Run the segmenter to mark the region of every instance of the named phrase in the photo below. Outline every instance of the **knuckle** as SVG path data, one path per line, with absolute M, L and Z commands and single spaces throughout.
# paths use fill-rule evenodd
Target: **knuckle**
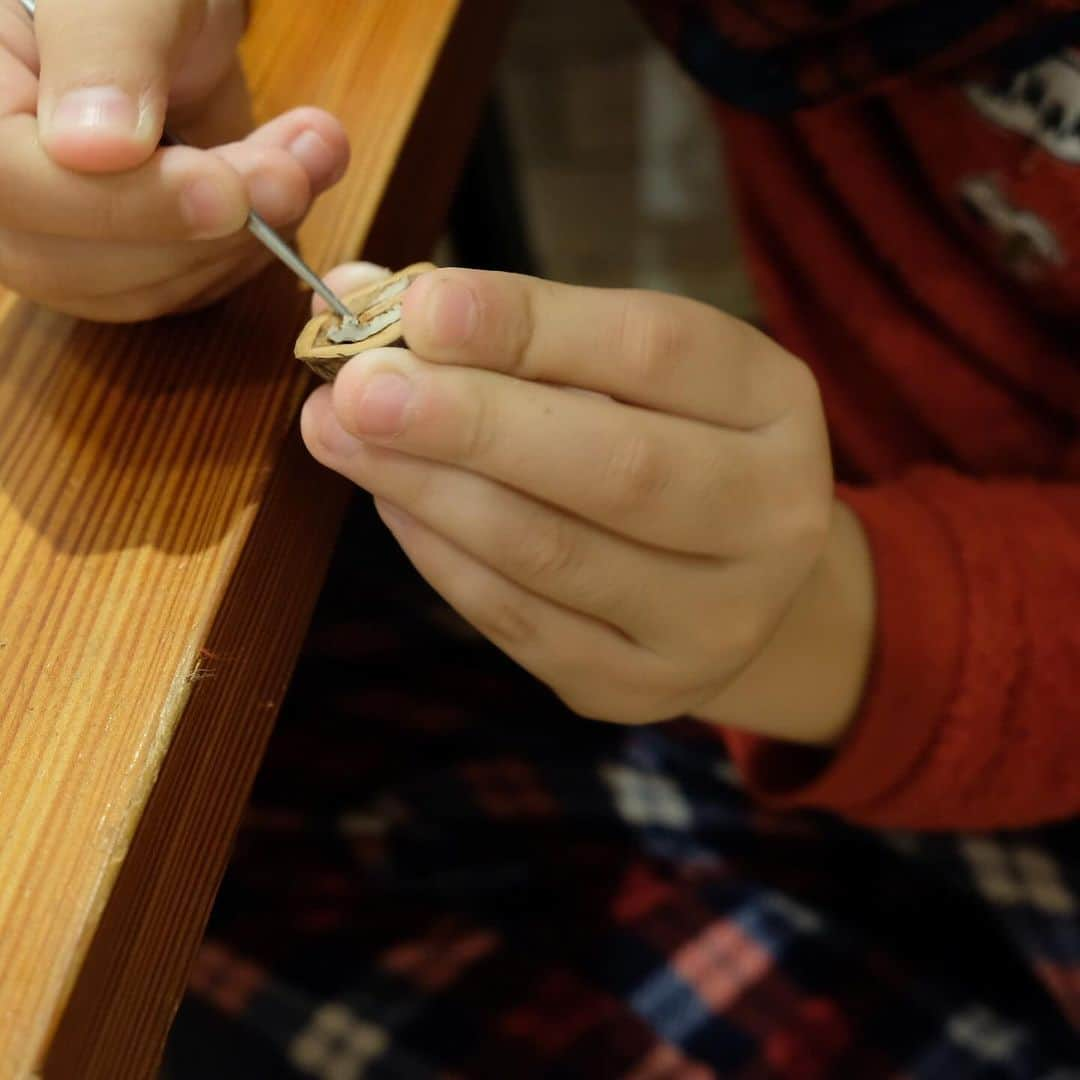
M 646 390 L 668 383 L 684 351 L 684 326 L 669 298 L 646 292 L 630 292 L 625 297 L 619 320 L 619 337 L 621 362 L 631 383 Z
M 794 542 L 800 547 L 816 553 L 825 544 L 831 527 L 832 511 L 830 500 L 823 498 L 803 498 L 799 507 L 793 510 L 792 518 L 789 522 L 789 532 Z
M 789 463 L 784 471 L 771 485 L 761 484 L 758 499 L 765 511 L 766 536 L 783 549 L 807 552 L 809 557 L 815 556 L 826 541 L 832 521 L 832 481 L 828 470 L 823 468 L 816 475 Z
M 819 383 L 810 366 L 794 356 L 787 369 L 789 383 L 788 392 L 794 405 L 802 410 L 820 411 L 822 407 L 821 393 Z
M 552 288 L 550 283 L 540 280 L 530 281 L 509 276 L 502 280 L 510 283 L 507 289 L 511 302 L 503 304 L 505 321 L 503 332 L 505 337 L 506 369 L 509 374 L 528 377 L 537 321 L 536 310 L 536 292 Z
M 500 592 L 484 591 L 474 593 L 467 617 L 482 634 L 499 644 L 512 648 L 520 648 L 530 645 L 536 638 L 537 628 L 524 606 Z
M 744 610 L 734 612 L 721 629 L 721 638 L 718 644 L 717 668 L 729 679 L 735 677 L 751 659 L 759 653 L 774 628 L 774 621 L 766 616 L 765 612 L 758 609 Z
M 482 393 L 476 393 L 464 410 L 465 420 L 460 426 L 460 460 L 467 462 L 482 462 L 490 457 L 497 438 L 497 425 L 494 408 L 488 396 Z
M 393 496 L 403 508 L 413 512 L 438 514 L 440 506 L 439 491 L 441 479 L 440 474 L 429 468 L 411 468 L 395 473 L 393 482 L 394 488 Z M 363 445 L 356 459 L 370 474 L 370 483 L 375 484 L 386 471 L 385 466 L 390 463 L 399 463 L 403 459 L 396 451 L 373 444 Z
M 670 463 L 655 439 L 643 432 L 630 432 L 613 443 L 609 453 L 604 488 L 605 496 L 612 511 L 619 514 L 637 513 L 652 507 L 669 487 L 673 479 Z
M 562 702 L 575 713 L 588 719 L 627 725 L 643 725 L 671 718 L 683 714 L 686 700 L 685 684 L 675 678 L 673 674 L 650 664 L 638 662 L 620 665 L 618 669 L 601 673 L 592 668 L 579 674 L 566 689 L 555 689 Z
M 512 557 L 516 569 L 526 581 L 541 582 L 564 576 L 575 570 L 579 563 L 579 553 L 569 523 L 552 514 L 549 520 L 526 528 L 512 547 Z
M 93 239 L 100 241 L 114 240 L 122 236 L 126 236 L 130 230 L 128 218 L 132 201 L 124 198 L 116 191 L 108 189 L 113 185 L 104 186 L 95 200 L 91 211 L 86 218 L 92 221 Z
M 827 428 L 821 389 L 816 376 L 805 362 L 795 357 L 783 365 L 782 373 L 777 380 L 778 392 L 783 396 L 783 411 L 779 424 L 805 441 L 827 445 Z
M 283 225 L 292 223 L 303 217 L 311 200 L 311 186 L 303 166 L 287 151 L 273 146 L 255 149 L 248 167 L 251 177 L 273 177 L 273 194 L 270 200 L 257 207 L 272 225 Z

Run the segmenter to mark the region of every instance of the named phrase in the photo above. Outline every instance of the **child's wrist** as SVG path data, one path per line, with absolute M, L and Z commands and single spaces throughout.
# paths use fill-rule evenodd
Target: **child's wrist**
M 767 646 L 747 668 L 716 700 L 697 712 L 700 719 L 776 738 L 812 745 L 833 746 L 842 740 L 857 715 L 870 663 L 874 636 L 875 610 L 873 566 L 869 546 L 857 516 L 843 504 L 836 503 L 827 548 Z

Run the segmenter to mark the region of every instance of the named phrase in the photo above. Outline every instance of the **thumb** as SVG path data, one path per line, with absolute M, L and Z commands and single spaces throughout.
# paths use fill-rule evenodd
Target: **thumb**
M 35 23 L 41 63 L 38 115 L 42 142 L 49 155 L 60 165 L 83 172 L 114 172 L 134 168 L 152 156 L 161 138 L 173 69 L 199 30 L 206 13 L 206 0 L 38 0 Z

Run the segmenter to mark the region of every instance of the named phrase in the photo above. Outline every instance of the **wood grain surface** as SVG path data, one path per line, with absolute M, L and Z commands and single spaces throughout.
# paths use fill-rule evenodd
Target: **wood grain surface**
M 306 458 L 295 434 L 295 417 L 311 378 L 292 356 L 293 341 L 305 320 L 307 299 L 285 272 L 273 270 L 213 311 L 132 328 L 95 327 L 36 309 L 0 291 L 0 847 L 0 1080 L 25 1076 L 122 1078 L 152 1076 L 247 795 L 290 673 L 338 526 L 347 490 Z M 353 138 L 354 158 L 348 177 L 316 210 L 301 233 L 305 256 L 321 270 L 357 252 L 374 226 L 380 226 L 383 256 L 411 259 L 435 239 L 437 212 L 450 198 L 460 157 L 453 148 L 435 169 L 415 147 L 435 130 L 467 132 L 479 109 L 506 5 L 489 4 L 482 20 L 459 19 L 459 0 L 259 0 L 245 56 L 261 119 L 301 103 L 317 103 L 339 114 Z M 430 92 L 450 49 L 468 53 L 470 78 L 453 92 Z M 422 206 L 431 223 L 395 244 L 388 221 L 409 219 L 409 205 Z

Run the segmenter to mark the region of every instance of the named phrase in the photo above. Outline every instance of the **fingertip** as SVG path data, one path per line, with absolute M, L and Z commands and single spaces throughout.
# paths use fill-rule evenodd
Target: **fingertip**
M 330 289 L 339 295 L 346 294 L 390 276 L 391 272 L 388 268 L 369 262 L 359 261 L 339 265 L 324 275 L 324 280 Z M 312 308 L 313 315 L 320 315 L 328 309 L 326 303 L 317 295 L 313 297 Z
M 445 276 L 448 270 L 444 268 L 423 274 L 412 283 L 405 292 L 402 298 L 402 318 L 404 323 L 416 330 L 422 330 L 423 315 L 426 311 L 431 293 L 437 282 Z
M 311 107 L 295 110 L 294 121 L 303 127 L 289 142 L 288 150 L 304 168 L 316 193 L 320 193 L 338 183 L 346 174 L 351 158 L 351 149 L 348 136 L 342 124 L 328 112 Z
M 402 301 L 402 327 L 406 340 L 423 355 L 427 350 L 436 354 L 462 348 L 475 337 L 480 321 L 481 305 L 472 279 L 473 273 L 467 270 L 445 269 L 426 273 L 410 286 Z
M 321 445 L 319 438 L 319 430 L 327 411 L 332 408 L 330 385 L 322 385 L 311 394 L 303 405 L 300 416 L 300 430 L 302 439 L 309 452 L 319 460 Z

